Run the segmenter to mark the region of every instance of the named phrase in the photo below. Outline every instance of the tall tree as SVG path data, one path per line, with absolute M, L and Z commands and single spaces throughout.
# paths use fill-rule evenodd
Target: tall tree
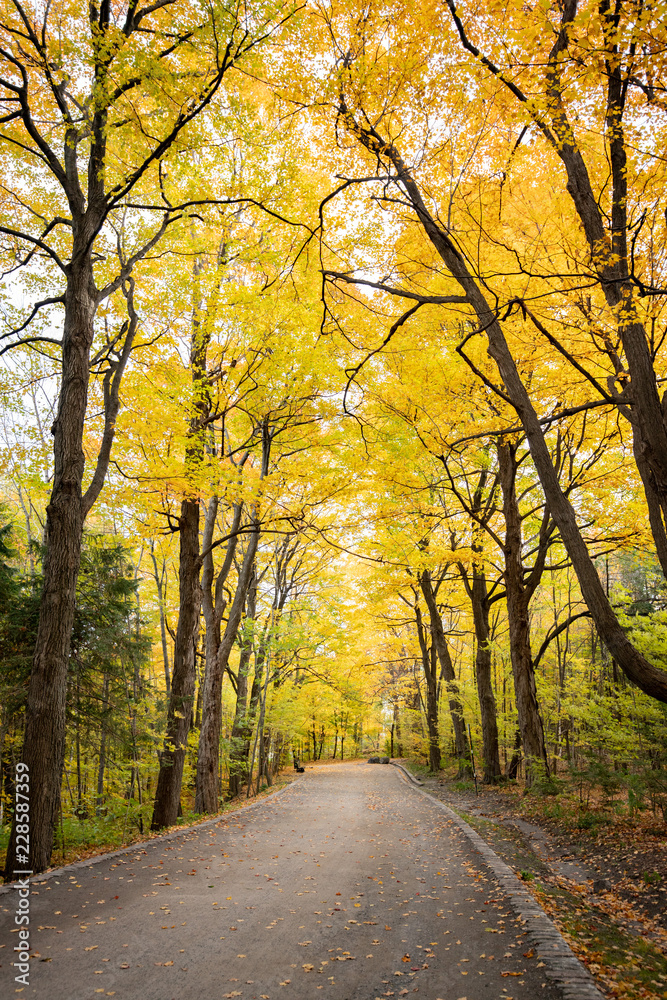
M 615 221 L 608 232 L 566 109 L 562 74 L 567 48 L 571 45 L 576 2 L 564 3 L 557 41 L 553 43 L 551 23 L 545 14 L 545 32 L 541 44 L 548 64 L 541 101 L 529 100 L 519 85 L 470 42 L 454 7 L 450 4 L 461 39 L 484 70 L 512 93 L 521 111 L 541 130 L 566 168 L 569 191 L 588 244 L 589 258 L 624 349 L 624 360 L 620 360 L 613 345 L 603 358 L 605 370 L 618 359 L 619 369 L 612 367 L 606 390 L 592 372 L 538 318 L 523 295 L 501 305 L 505 297 L 487 291 L 487 278 L 476 265 L 477 249 L 463 247 L 452 227 L 452 213 L 443 217 L 418 180 L 416 168 L 402 154 L 396 136 L 400 133 L 395 107 L 372 90 L 378 79 L 370 71 L 364 54 L 371 35 L 380 26 L 361 19 L 337 48 L 337 68 L 331 91 L 338 125 L 365 150 L 364 169 L 372 162 L 380 187 L 379 202 L 408 206 L 411 216 L 441 264 L 447 293 L 430 294 L 414 283 L 373 282 L 341 272 L 325 272 L 341 281 L 357 281 L 414 302 L 391 326 L 388 340 L 424 305 L 461 306 L 467 318 L 467 329 L 458 349 L 480 379 L 517 412 L 552 516 L 577 574 L 582 593 L 606 646 L 625 674 L 647 694 L 667 702 L 667 674 L 642 654 L 623 629 L 605 592 L 570 501 L 563 491 L 545 435 L 557 419 L 577 411 L 575 407 L 562 407 L 558 398 L 551 403 L 556 413 L 540 418 L 518 363 L 517 331 L 532 339 L 535 331 L 594 386 L 600 397 L 580 406 L 615 405 L 641 436 L 640 448 L 652 476 L 652 487 L 658 497 L 666 481 L 663 460 L 667 436 L 657 391 L 657 376 L 646 332 L 638 318 L 638 304 L 630 268 L 626 193 L 627 175 L 622 163 L 628 147 L 622 141 L 623 95 L 630 91 L 616 72 L 620 54 L 617 28 L 609 29 L 609 10 L 600 11 L 600 47 L 610 68 L 601 84 L 608 97 L 604 126 L 613 166 L 614 188 L 611 207 Z M 466 345 L 479 331 L 487 338 L 489 356 L 501 375 L 502 386 L 496 385 L 486 363 L 465 352 Z M 628 85 L 632 76 L 630 55 L 637 47 L 637 40 L 630 41 L 623 59 Z M 375 70 L 393 57 L 379 47 Z M 400 92 L 406 81 L 402 69 L 395 84 Z M 427 65 L 422 59 L 416 71 L 417 84 Z M 572 55 L 572 72 L 581 62 Z M 537 59 L 534 70 L 539 73 L 543 64 Z M 639 74 L 640 87 L 650 88 Z M 637 20 L 632 30 L 642 33 Z M 598 61 L 590 60 L 595 73 Z
M 162 164 L 181 136 L 213 99 L 227 73 L 276 27 L 274 9 L 254 9 L 250 19 L 242 7 L 160 0 L 155 4 L 49 4 L 37 13 L 16 2 L 3 4 L 0 61 L 0 95 L 3 153 L 13 189 L 12 216 L 0 219 L 13 268 L 39 272 L 53 289 L 31 307 L 28 317 L 4 335 L 8 346 L 55 342 L 53 337 L 29 326 L 43 310 L 58 304 L 64 309 L 59 399 L 53 430 L 55 469 L 47 517 L 43 596 L 28 701 L 24 757 L 31 774 L 31 834 L 28 867 L 37 872 L 48 866 L 59 803 L 63 758 L 67 663 L 84 522 L 103 485 L 115 422 L 111 406 L 109 426 L 89 485 L 84 488 L 85 463 L 82 442 L 98 304 L 119 290 L 127 291 L 132 270 L 185 212 L 171 204 L 166 192 Z M 122 215 L 138 208 L 143 214 L 137 218 L 138 243 L 113 261 L 113 230 Z M 119 378 L 131 344 L 132 313 L 129 330 L 105 351 Z M 8 856 L 9 869 L 14 865 L 15 837 L 12 833 Z M 147 227 L 146 218 L 157 214 L 158 224 Z
M 437 601 L 437 591 L 433 585 L 432 572 L 424 568 L 419 574 L 419 585 L 428 610 L 432 639 L 440 666 L 441 674 L 447 690 L 460 777 L 466 777 L 471 772 L 471 758 L 459 688 Z
M 200 575 L 201 567 L 200 540 L 200 497 L 190 488 L 182 498 L 177 526 L 179 538 L 179 609 L 165 739 L 160 755 L 160 768 L 155 796 L 151 828 L 155 830 L 175 823 L 178 813 L 188 733 L 191 727 L 196 675 L 195 662 L 201 601 Z M 186 476 L 193 481 L 203 461 L 205 452 L 205 429 L 212 409 L 207 367 L 207 355 L 211 337 L 211 326 L 201 323 L 197 303 L 193 317 L 190 351 L 190 366 L 192 382 L 191 410 L 187 433 L 185 453 Z
M 230 606 L 225 629 L 214 655 L 207 663 L 204 686 L 202 725 L 200 731 L 197 766 L 195 808 L 197 812 L 212 813 L 218 811 L 220 799 L 219 771 L 218 766 L 221 729 L 221 692 L 223 677 L 228 668 L 230 655 L 236 641 L 253 575 L 261 528 L 258 505 L 254 505 L 248 540 L 238 575 L 234 596 Z M 272 438 L 272 431 L 266 419 L 261 426 L 262 449 L 260 461 L 259 482 L 263 481 L 268 473 Z M 235 548 L 229 548 L 220 575 L 231 568 Z

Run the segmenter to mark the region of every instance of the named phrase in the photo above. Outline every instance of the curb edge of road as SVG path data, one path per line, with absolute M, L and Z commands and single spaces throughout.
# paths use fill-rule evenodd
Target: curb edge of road
M 420 788 L 423 786 L 423 782 L 410 772 L 405 766 L 398 762 L 391 760 L 390 759 L 389 763 L 402 771 L 405 776 L 415 785 Z
M 181 828 L 148 840 L 140 840 L 116 850 L 71 863 L 60 868 L 50 870 L 30 877 L 28 881 L 31 885 L 42 884 L 52 878 L 63 876 L 104 862 L 144 848 L 148 845 L 160 844 L 180 837 L 192 831 L 199 830 L 218 824 L 228 818 L 242 815 L 282 794 L 295 784 L 300 778 L 295 779 L 276 791 L 239 809 L 220 813 L 214 817 L 189 826 L 185 826 Z M 0 895 L 10 892 L 20 884 L 16 881 L 0 885 Z
M 601 992 L 592 976 L 576 956 L 554 923 L 521 882 L 513 871 L 493 850 L 473 828 L 448 806 L 420 787 L 419 793 L 428 798 L 458 826 L 480 855 L 484 863 L 495 875 L 511 906 L 526 929 L 528 939 L 537 951 L 537 956 L 545 962 L 545 974 L 562 991 L 564 1000 L 606 1000 L 605 994 Z

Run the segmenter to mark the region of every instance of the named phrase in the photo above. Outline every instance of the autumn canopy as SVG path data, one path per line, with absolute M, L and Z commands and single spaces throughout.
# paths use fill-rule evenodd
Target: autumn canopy
M 30 766 L 32 809 L 29 869 L 43 871 L 61 840 L 96 820 L 117 836 L 174 825 L 183 813 L 216 813 L 231 796 L 256 794 L 291 759 L 392 754 L 469 778 L 475 766 L 486 782 L 517 780 L 544 791 L 595 768 L 639 789 L 645 807 L 667 810 L 667 314 L 667 89 L 667 5 L 638 2 L 478 3 L 431 2 L 342 4 L 182 0 L 26 3 L 0 0 L 0 208 L 1 310 L 0 747 L 6 808 L 16 760 Z M 19 849 L 4 812 L 8 873 Z

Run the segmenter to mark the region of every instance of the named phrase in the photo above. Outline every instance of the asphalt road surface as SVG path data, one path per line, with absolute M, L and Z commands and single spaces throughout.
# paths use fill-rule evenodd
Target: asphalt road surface
M 95 1000 L 104 996 L 127 1000 L 280 1000 L 360 1000 L 417 995 L 425 1000 L 557 1000 L 561 994 L 544 976 L 544 966 L 531 951 L 499 887 L 458 828 L 389 765 L 345 764 L 312 767 L 284 792 L 248 812 L 231 813 L 214 826 L 186 831 L 176 839 L 138 846 L 123 855 L 34 886 L 30 896 L 31 961 L 29 986 L 17 985 L 13 965 L 15 892 L 0 895 L 0 996 L 37 997 L 44 1000 Z

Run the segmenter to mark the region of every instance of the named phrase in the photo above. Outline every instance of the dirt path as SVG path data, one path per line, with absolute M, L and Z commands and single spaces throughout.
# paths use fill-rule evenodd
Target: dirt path
M 0 994 L 56 1000 L 95 1000 L 103 995 L 148 1000 L 223 998 L 311 1000 L 320 995 L 338 1000 L 359 1000 L 416 994 L 432 1000 L 560 999 L 560 992 L 544 977 L 544 968 L 525 943 L 522 933 L 498 886 L 458 828 L 446 821 L 438 807 L 410 787 L 395 768 L 349 764 L 310 769 L 297 783 L 250 812 L 233 814 L 212 826 L 191 829 L 175 839 L 133 847 L 123 855 L 31 887 L 31 982 L 18 995 L 12 966 L 14 896 L 0 895 Z

